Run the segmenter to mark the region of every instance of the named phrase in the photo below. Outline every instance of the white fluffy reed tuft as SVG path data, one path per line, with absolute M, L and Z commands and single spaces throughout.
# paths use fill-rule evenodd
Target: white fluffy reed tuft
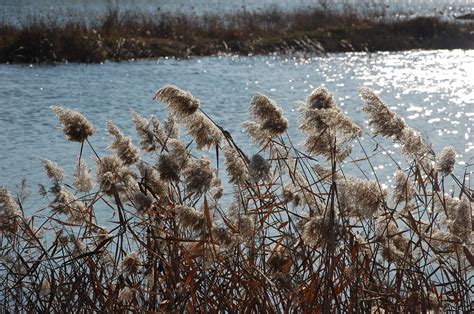
M 164 124 L 164 135 L 163 142 L 166 142 L 166 140 L 171 139 L 179 139 L 180 135 L 180 131 L 177 124 L 176 120 L 173 116 L 173 115 L 169 114 L 167 118 L 165 119 Z M 157 120 L 154 122 L 153 118 L 152 121 L 155 130 L 158 126 L 156 123 Z
M 184 117 L 191 114 L 195 113 L 198 109 L 200 105 L 199 100 L 193 96 L 190 92 L 182 90 L 177 87 L 173 85 L 166 85 L 157 91 L 153 99 L 161 101 L 167 104 L 172 114 L 176 115 L 178 117 Z
M 56 113 L 60 121 L 63 126 L 63 131 L 68 136 L 68 140 L 82 143 L 82 142 L 95 133 L 95 130 L 93 126 L 80 112 L 58 106 L 50 106 L 51 110 Z
M 210 189 L 213 177 L 213 173 L 211 165 L 211 161 L 207 157 L 203 157 L 203 158 L 192 160 L 184 170 L 183 173 L 187 191 L 188 193 L 192 193 L 201 194 L 208 191 Z
M 114 123 L 110 119 L 107 123 L 107 131 L 110 136 L 114 139 L 110 145 L 110 147 L 124 163 L 126 165 L 130 165 L 136 163 L 140 159 L 137 148 L 133 145 L 131 137 L 126 137 Z
M 444 148 L 441 152 L 436 158 L 436 170 L 445 176 L 451 174 L 453 171 L 455 165 L 456 159 L 456 152 L 454 148 L 455 147 L 449 146 Z
M 157 170 L 153 167 L 148 165 L 143 162 L 138 163 L 138 167 L 141 177 L 141 184 L 143 185 L 156 196 L 165 197 L 166 195 L 165 187 L 165 183 L 161 179 Z
M 365 101 L 365 105 L 362 110 L 368 114 L 369 118 L 369 125 L 374 128 L 374 134 L 389 138 L 394 137 L 398 139 L 401 137 L 402 132 L 406 125 L 402 118 L 391 110 L 372 89 L 364 87 L 359 90 L 360 97 Z
M 327 244 L 330 240 L 329 236 L 330 234 L 330 224 L 329 213 L 326 213 L 326 215 L 315 215 L 308 220 L 303 226 L 301 237 L 304 243 L 309 246 L 314 247 L 321 247 Z
M 346 179 L 338 180 L 338 197 L 340 209 L 345 211 L 346 215 L 364 218 L 371 218 L 380 210 L 382 210 L 385 199 L 387 195 L 387 189 L 381 189 L 376 181 L 370 180 L 365 180 L 349 177 Z
M 176 214 L 179 221 L 183 226 L 192 230 L 196 232 L 203 232 L 206 224 L 206 221 L 203 213 L 198 211 L 191 207 L 179 205 L 174 208 Z
M 263 157 L 259 154 L 256 154 L 252 156 L 252 157 L 249 164 L 249 174 L 252 179 L 252 180 L 256 182 L 260 180 L 264 180 L 265 181 L 269 179 L 270 175 L 270 170 L 271 166 L 269 162 Z
M 395 185 L 392 196 L 392 200 L 395 202 L 408 202 L 413 199 L 416 195 L 416 190 L 413 184 L 402 170 L 397 170 L 394 177 L 395 181 Z
M 106 156 L 97 161 L 97 172 L 96 174 L 98 183 L 99 183 L 102 191 L 109 196 L 113 196 L 115 192 L 121 193 L 126 191 L 130 189 L 136 189 L 136 182 L 133 173 L 126 167 L 121 159 L 114 155 Z
M 319 87 L 312 92 L 308 97 L 306 102 L 301 107 L 300 129 L 306 134 L 305 147 L 312 153 L 325 156 L 329 160 L 334 157 L 338 161 L 344 160 L 350 152 L 350 148 L 345 144 L 356 137 L 361 135 L 361 130 L 352 120 L 348 118 L 336 104 L 333 97 L 325 87 Z
M 127 304 L 129 303 L 135 298 L 136 290 L 132 288 L 128 287 L 124 287 L 119 290 L 118 299 L 118 301 L 122 304 Z
M 77 224 L 82 224 L 87 220 L 88 216 L 88 212 L 84 203 L 80 200 L 76 199 L 76 197 L 67 190 L 57 185 L 53 191 L 55 197 L 54 201 L 49 205 L 54 212 L 58 214 L 65 214 L 69 222 Z
M 148 196 L 143 193 L 138 191 L 133 194 L 133 199 L 135 207 L 138 213 L 144 213 L 151 209 L 151 208 L 153 204 L 153 200 Z
M 388 107 L 373 90 L 365 87 L 362 87 L 359 92 L 360 97 L 365 101 L 365 106 L 361 109 L 369 115 L 369 125 L 374 128 L 374 134 L 389 138 L 394 138 L 402 143 L 402 152 L 410 156 L 420 157 L 425 155 L 430 152 L 430 148 L 419 132 L 410 127 L 408 127 L 402 118 Z
M 121 268 L 124 273 L 128 275 L 132 275 L 137 273 L 139 272 L 139 268 L 142 264 L 138 254 L 137 252 L 131 252 L 127 254 L 126 254 L 121 264 Z
M 242 183 L 249 179 L 249 173 L 248 168 L 242 157 L 238 153 L 236 150 L 231 147 L 227 146 L 224 150 L 224 155 L 226 160 L 227 172 L 230 178 L 230 182 L 238 183 Z
M 279 135 L 283 133 L 287 130 L 288 126 L 288 121 L 283 115 L 283 110 L 272 100 L 266 96 L 262 94 L 258 94 L 253 97 L 249 106 L 249 112 L 256 118 L 257 122 L 261 125 L 261 129 L 267 133 L 270 137 L 274 137 Z
M 196 112 L 195 114 L 189 116 L 185 119 L 181 121 L 187 129 L 188 133 L 196 142 L 196 146 L 198 150 L 208 149 L 212 146 L 217 145 L 221 142 L 222 138 L 222 134 L 220 130 L 210 119 L 200 112 Z
M 47 175 L 53 182 L 57 182 L 61 181 L 64 177 L 64 170 L 57 165 L 58 164 L 48 159 L 44 159 L 43 162 L 43 166 Z
M 178 165 L 168 154 L 163 154 L 158 157 L 158 161 L 156 167 L 158 171 L 161 178 L 166 181 L 178 181 L 181 168 Z
M 164 133 L 157 118 L 153 115 L 151 124 L 147 119 L 136 112 L 133 112 L 132 115 L 133 119 L 132 119 L 135 126 L 136 131 L 140 138 L 140 145 L 142 150 L 146 152 L 152 152 L 156 150 L 160 143 L 164 138 Z
M 469 243 L 472 231 L 473 231 L 472 220 L 472 202 L 470 202 L 467 196 L 463 196 L 460 200 L 457 207 L 452 215 L 453 217 L 452 221 L 448 225 L 448 226 L 452 234 L 458 237 L 464 241 L 464 242 Z
M 402 131 L 399 139 L 402 145 L 402 152 L 409 156 L 413 156 L 417 157 L 422 157 L 429 153 L 430 149 L 426 142 L 424 140 L 420 132 L 417 131 L 410 127 L 405 127 Z
M 86 163 L 82 158 L 76 165 L 76 167 L 74 177 L 74 186 L 77 188 L 78 192 L 89 192 L 92 188 L 94 184 L 93 179 L 89 172 L 88 167 Z
M 19 220 L 22 214 L 18 205 L 14 200 L 10 193 L 2 186 L 0 186 L 0 233 L 8 233 L 15 234 L 18 229 Z
M 268 134 L 258 122 L 250 121 L 244 121 L 242 124 L 246 132 L 252 141 L 257 144 L 263 147 L 271 139 L 270 135 Z

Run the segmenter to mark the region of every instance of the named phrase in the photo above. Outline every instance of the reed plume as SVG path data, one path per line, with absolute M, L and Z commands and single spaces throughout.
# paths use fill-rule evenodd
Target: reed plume
M 319 87 L 312 92 L 307 98 L 306 102 L 302 105 L 300 109 L 302 113 L 299 127 L 306 135 L 305 145 L 309 152 L 319 155 L 325 156 L 328 161 L 333 157 L 338 161 L 342 161 L 350 154 L 350 148 L 345 144 L 360 135 L 362 131 L 352 120 L 348 118 L 336 104 L 333 97 L 327 89 L 323 87 Z
M 190 92 L 184 91 L 173 85 L 165 85 L 156 92 L 153 99 L 161 101 L 168 105 L 170 112 L 178 117 L 182 118 L 195 113 L 199 109 L 200 103 L 198 99 L 194 97 Z
M 55 163 L 45 160 L 44 167 L 52 182 L 50 190 L 42 187 L 42 197 L 54 196 L 49 209 L 32 212 L 21 191 L 14 196 L 0 186 L 0 294 L 0 309 L 5 311 L 44 312 L 184 312 L 343 312 L 470 311 L 473 257 L 473 213 L 470 163 L 465 165 L 464 174 L 458 175 L 454 149 L 448 146 L 436 157 L 419 132 L 408 126 L 370 90 L 361 90 L 370 122 L 377 135 L 391 138 L 401 146 L 403 155 L 388 152 L 373 138 L 375 148 L 360 137 L 361 130 L 337 105 L 331 93 L 323 86 L 314 90 L 301 107 L 300 129 L 305 136 L 306 152 L 290 137 L 282 110 L 269 98 L 259 94 L 252 99 L 249 110 L 255 119 L 244 123 L 250 137 L 258 146 L 258 153 L 247 155 L 228 133 L 200 109 L 198 100 L 187 92 L 166 85 L 155 98 L 166 102 L 171 113 L 163 127 L 155 116 L 147 119 L 133 112 L 133 123 L 140 139 L 140 152 L 112 121 L 107 124 L 114 154 L 101 157 L 88 140 L 78 153 L 74 178 L 68 178 Z M 97 190 L 91 193 L 92 181 L 83 155 L 89 148 L 95 153 Z M 393 186 L 386 186 L 374 170 L 379 161 L 394 171 Z M 198 158 L 195 151 L 215 146 L 216 153 Z M 73 131 L 73 139 L 83 142 L 91 133 Z M 178 126 L 184 127 L 190 136 L 180 140 Z M 361 150 L 350 153 L 353 140 L 360 142 Z M 227 171 L 220 168 L 223 153 Z M 228 178 L 231 184 L 222 184 Z
M 131 137 L 126 137 L 116 125 L 110 120 L 107 123 L 107 132 L 113 139 L 112 144 L 111 142 L 110 147 L 123 162 L 126 165 L 130 165 L 136 163 L 140 158 L 137 148 L 133 145 Z
M 7 234 L 15 234 L 18 228 L 22 214 L 18 205 L 13 199 L 12 195 L 2 186 L 0 186 L 0 233 Z
M 44 159 L 46 160 L 43 160 L 43 166 L 45 170 L 47 175 L 53 182 L 57 182 L 61 181 L 64 177 L 64 170 L 57 165 L 58 164 L 48 159 Z
M 451 174 L 453 171 L 456 160 L 456 152 L 454 148 L 455 147 L 449 146 L 444 148 L 441 152 L 436 158 L 436 163 L 435 167 L 438 172 L 445 176 Z
M 288 121 L 283 115 L 283 110 L 272 100 L 266 96 L 262 94 L 258 94 L 253 97 L 249 106 L 249 112 L 256 118 L 257 122 L 261 125 L 261 129 L 269 135 L 267 136 L 273 137 L 277 136 L 283 133 L 287 130 L 288 126 Z
M 129 168 L 124 164 L 122 160 L 115 155 L 106 156 L 97 161 L 97 171 L 96 173 L 97 181 L 100 185 L 102 191 L 109 196 L 113 196 L 115 192 L 121 193 L 129 190 L 130 189 L 136 189 L 136 185 L 135 176 Z
M 76 165 L 76 167 L 74 177 L 74 185 L 76 188 L 78 192 L 89 192 L 92 188 L 94 184 L 94 182 L 92 176 L 90 175 L 88 167 L 86 162 L 82 159 L 80 159 Z
M 140 138 L 140 145 L 142 150 L 146 152 L 151 152 L 155 151 L 160 144 L 159 141 L 163 141 L 165 136 L 163 131 L 158 120 L 154 115 L 152 118 L 152 122 L 149 122 L 146 118 L 142 116 L 136 112 L 132 113 L 133 118 L 133 122 L 135 126 L 136 131 Z
M 63 126 L 63 130 L 66 135 L 68 140 L 82 143 L 82 142 L 95 133 L 95 129 L 93 126 L 80 112 L 58 106 L 53 106 L 49 108 L 54 112 L 55 112 L 60 121 Z
M 368 88 L 364 87 L 359 90 L 360 97 L 364 100 L 365 104 L 362 110 L 368 114 L 369 118 L 369 125 L 374 128 L 374 134 L 389 138 L 393 137 L 397 139 L 401 139 L 402 132 L 406 125 L 403 119 L 389 108 L 375 92 Z

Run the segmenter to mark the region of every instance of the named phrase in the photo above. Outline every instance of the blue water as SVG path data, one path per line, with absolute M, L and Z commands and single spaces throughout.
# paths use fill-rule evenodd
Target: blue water
M 284 110 L 290 121 L 290 133 L 299 146 L 304 138 L 297 130 L 298 116 L 298 101 L 304 100 L 313 89 L 323 84 L 333 92 L 339 105 L 362 127 L 366 124 L 366 116 L 360 110 L 362 102 L 357 95 L 357 89 L 364 84 L 379 92 L 384 100 L 412 126 L 420 130 L 438 152 L 447 145 L 454 145 L 459 155 L 456 171 L 462 171 L 474 154 L 473 132 L 474 124 L 474 51 L 449 51 L 419 51 L 388 53 L 344 53 L 307 59 L 302 58 L 268 57 L 236 57 L 228 56 L 199 58 L 187 60 L 162 59 L 158 60 L 84 65 L 80 64 L 44 65 L 0 65 L 0 180 L 9 190 L 18 191 L 22 179 L 26 177 L 31 195 L 28 205 L 36 209 L 47 204 L 47 200 L 39 200 L 36 185 L 49 183 L 41 167 L 41 158 L 53 159 L 69 173 L 66 181 L 72 182 L 74 161 L 80 149 L 79 144 L 68 142 L 49 106 L 60 105 L 80 110 L 97 127 L 97 132 L 91 139 L 91 143 L 101 155 L 108 153 L 105 123 L 109 117 L 128 135 L 133 135 L 138 146 L 131 118 L 131 111 L 136 110 L 144 115 L 155 114 L 162 120 L 166 117 L 163 105 L 152 100 L 153 93 L 164 84 L 171 83 L 190 91 L 201 100 L 202 108 L 219 124 L 230 131 L 238 144 L 250 155 L 258 150 L 244 135 L 240 123 L 248 118 L 247 107 L 252 96 L 259 91 L 274 99 Z M 375 160 L 376 171 L 382 181 L 390 181 L 395 168 L 387 157 Z M 399 147 L 388 141 L 381 141 L 391 153 L 399 154 Z M 91 158 L 93 153 L 87 146 L 84 152 L 91 168 L 95 168 Z M 363 139 L 374 147 L 367 133 Z

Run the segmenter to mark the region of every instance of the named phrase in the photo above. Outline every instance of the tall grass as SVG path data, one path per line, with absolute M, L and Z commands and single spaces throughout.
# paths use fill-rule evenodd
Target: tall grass
M 339 51 L 374 51 L 381 50 L 434 49 L 473 48 L 472 23 L 462 23 L 455 21 L 445 21 L 435 17 L 422 17 L 410 19 L 396 19 L 385 17 L 383 12 L 375 13 L 371 11 L 361 13 L 352 8 L 342 11 L 317 9 L 286 12 L 275 8 L 262 12 L 242 12 L 198 15 L 178 13 L 148 13 L 120 12 L 112 9 L 95 21 L 88 21 L 79 17 L 64 21 L 59 21 L 53 18 L 32 18 L 30 22 L 23 25 L 15 25 L 4 22 L 0 27 L 0 62 L 101 62 L 105 60 L 126 60 L 140 58 L 153 58 L 167 56 L 181 57 L 211 55 L 221 53 L 252 54 L 289 53 L 297 51 L 305 53 L 319 53 Z
M 258 154 L 248 157 L 223 127 L 216 124 L 193 95 L 169 84 L 158 91 L 154 98 L 168 106 L 169 115 L 164 123 L 156 117 L 146 118 L 135 112 L 132 119 L 140 139 L 139 148 L 111 120 L 106 125 L 111 140 L 109 156 L 98 156 L 89 140 L 95 130 L 91 123 L 77 111 L 53 106 L 68 138 L 79 152 L 73 183 L 64 180 L 64 172 L 53 161 L 44 160 L 44 167 L 52 185 L 43 191 L 54 199 L 49 205 L 28 218 L 21 205 L 5 188 L 0 189 L 1 242 L 0 277 L 0 308 L 4 311 L 75 311 L 96 311 L 283 312 L 406 312 L 470 311 L 473 292 L 473 237 L 471 172 L 469 163 L 460 177 L 453 175 L 457 155 L 451 146 L 436 154 L 417 131 L 410 127 L 371 90 L 361 88 L 360 95 L 373 133 L 355 123 L 339 108 L 330 92 L 324 88 L 315 89 L 301 105 L 300 129 L 305 135 L 305 150 L 300 150 L 286 132 L 289 126 L 282 109 L 265 95 L 258 94 L 250 102 L 249 111 L 254 119 L 243 124 L 253 142 L 261 149 Z M 359 177 L 348 176 L 347 169 L 372 168 L 372 156 L 382 153 L 394 164 L 395 185 L 389 188 L 363 170 Z M 401 152 L 391 155 L 379 144 L 370 153 L 360 137 L 363 133 L 388 138 L 400 144 Z M 113 211 L 114 218 L 101 227 L 96 219 L 96 209 Z M 88 151 L 96 157 L 96 170 L 91 174 L 83 156 Z M 353 160 L 351 144 L 359 144 L 366 157 Z M 215 160 L 195 155 L 209 149 L 216 150 Z

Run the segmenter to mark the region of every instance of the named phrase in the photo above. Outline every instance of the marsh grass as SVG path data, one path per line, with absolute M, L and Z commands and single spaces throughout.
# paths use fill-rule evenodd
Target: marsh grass
M 249 111 L 256 120 L 245 122 L 251 140 L 261 149 L 258 154 L 247 156 L 225 129 L 215 123 L 193 95 L 174 86 L 164 86 L 155 96 L 166 103 L 171 115 L 164 125 L 155 117 L 148 119 L 133 112 L 133 121 L 142 142 L 139 149 L 109 121 L 108 128 L 112 137 L 111 156 L 98 156 L 90 143 L 94 127 L 77 112 L 54 107 L 53 111 L 65 113 L 60 118 L 67 136 L 79 153 L 74 183 L 64 181 L 63 173 L 54 162 L 44 161 L 45 169 L 51 179 L 49 193 L 54 199 L 49 206 L 29 217 L 30 209 L 26 209 L 4 189 L 0 188 L 1 243 L 0 274 L 0 308 L 4 311 L 37 311 L 46 312 L 83 311 L 246 312 L 405 312 L 470 311 L 473 292 L 473 243 L 471 165 L 467 164 L 460 178 L 452 174 L 456 161 L 451 147 L 438 154 L 404 122 L 399 120 L 373 91 L 362 88 L 361 93 L 371 125 L 379 134 L 399 143 L 404 149 L 392 156 L 379 144 L 373 152 L 385 152 L 388 160 L 402 161 L 409 166 L 402 168 L 394 162 L 395 187 L 387 187 L 364 171 L 360 178 L 350 177 L 344 169 L 368 166 L 373 170 L 371 159 L 359 138 L 362 131 L 341 111 L 328 90 L 318 87 L 301 106 L 301 129 L 306 137 L 306 150 L 300 150 L 285 131 L 289 126 L 283 111 L 273 100 L 259 94 L 250 103 Z M 96 220 L 96 208 L 108 209 L 115 217 L 103 228 Z M 95 187 L 84 159 L 84 152 L 91 152 L 96 160 Z M 348 140 L 360 143 L 366 157 L 353 160 Z M 216 160 L 195 157 L 206 149 L 216 150 Z M 177 127 L 187 132 L 190 137 L 180 137 Z M 270 123 L 265 112 L 270 112 L 274 123 Z M 414 140 L 420 147 L 412 150 Z M 393 133 L 384 133 L 383 125 Z M 195 128 L 197 120 L 203 128 Z M 219 155 L 226 160 L 219 164 Z
M 473 24 L 456 21 L 444 21 L 438 17 L 394 18 L 386 16 L 383 10 L 371 8 L 361 12 L 354 8 L 348 7 L 341 11 L 322 9 L 295 10 L 287 12 L 274 8 L 259 12 L 238 11 L 233 13 L 200 15 L 179 13 L 148 13 L 120 12 L 112 8 L 101 17 L 90 21 L 78 16 L 64 21 L 53 18 L 32 17 L 29 22 L 20 25 L 4 22 L 0 27 L 0 62 L 34 63 L 51 62 L 101 62 L 105 60 L 126 60 L 143 58 L 204 56 L 225 53 L 246 55 L 250 54 L 291 53 L 323 54 L 327 52 L 356 51 L 392 51 L 414 49 L 473 49 Z

